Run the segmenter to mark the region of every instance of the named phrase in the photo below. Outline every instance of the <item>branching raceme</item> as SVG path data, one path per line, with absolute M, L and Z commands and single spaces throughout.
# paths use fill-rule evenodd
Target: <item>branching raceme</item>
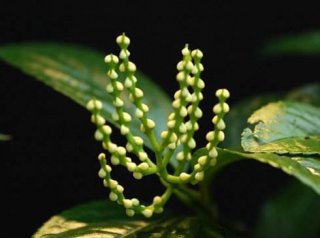
M 87 107 L 92 113 L 91 121 L 96 125 L 95 139 L 102 142 L 102 146 L 110 155 L 110 159 L 106 159 L 106 153 L 101 153 L 98 157 L 101 166 L 99 177 L 103 179 L 103 184 L 110 189 L 109 199 L 125 206 L 127 215 L 142 214 L 146 217 L 150 217 L 155 213 L 161 213 L 165 204 L 173 192 L 182 187 L 189 189 L 184 185 L 189 184 L 195 185 L 203 180 L 206 172 L 210 166 L 215 166 L 218 155 L 216 148 L 219 143 L 224 140 L 224 134 L 225 124 L 223 119 L 225 114 L 229 112 L 229 106 L 225 101 L 230 95 L 227 89 L 220 89 L 215 92 L 219 102 L 213 108 L 214 116 L 212 120 L 215 129 L 206 134 L 207 144 L 207 154 L 198 158 L 194 165 L 190 164 L 196 144 L 194 137 L 195 132 L 199 129 L 198 121 L 202 116 L 202 112 L 198 105 L 203 98 L 202 89 L 206 86 L 201 77 L 201 73 L 204 69 L 201 60 L 203 56 L 202 52 L 198 49 L 190 51 L 187 44 L 182 51 L 183 59 L 177 65 L 178 72 L 176 79 L 179 84 L 179 89 L 175 94 L 172 104 L 173 112 L 168 116 L 167 129 L 161 133 L 161 140 L 155 137 L 155 122 L 148 116 L 149 106 L 143 102 L 144 91 L 137 87 L 136 68 L 135 64 L 129 60 L 130 53 L 128 49 L 131 40 L 124 34 L 115 39 L 120 48 L 119 57 L 112 54 L 106 56 L 105 61 L 109 69 L 107 74 L 111 81 L 106 88 L 107 92 L 112 95 L 115 111 L 111 118 L 119 124 L 121 134 L 126 137 L 127 143 L 125 147 L 116 145 L 111 138 L 112 130 L 110 126 L 106 125 L 106 119 L 100 114 L 103 106 L 101 101 L 93 99 L 88 102 Z M 136 198 L 126 198 L 124 194 L 124 187 L 111 177 L 112 165 L 124 165 L 136 180 L 152 174 L 157 175 L 162 183 L 167 188 L 161 196 L 155 196 L 152 203 L 148 205 L 143 204 Z M 133 134 L 130 129 L 132 117 L 124 108 L 124 103 L 120 96 L 123 90 L 128 90 L 131 102 L 135 105 L 135 116 L 141 122 L 140 129 L 147 137 L 152 147 L 156 159 L 152 159 L 144 149 L 144 140 L 140 137 Z M 168 170 L 169 162 L 174 159 L 178 160 L 178 165 L 174 168 L 174 172 L 170 174 Z M 124 81 L 120 81 L 118 72 L 124 73 L 126 77 Z M 134 160 L 128 156 L 128 153 L 135 156 L 138 160 Z

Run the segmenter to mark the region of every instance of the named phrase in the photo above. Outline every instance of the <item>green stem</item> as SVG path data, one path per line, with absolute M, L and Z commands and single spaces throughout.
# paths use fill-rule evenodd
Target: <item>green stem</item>
M 154 131 L 148 131 L 146 134 L 155 152 L 155 153 L 159 153 L 161 150 L 160 151 L 160 146 L 156 138 L 154 133 L 152 132 Z
M 217 207 L 214 201 L 211 190 L 212 186 L 212 178 L 213 173 L 209 174 L 209 172 L 205 177 L 205 179 L 200 183 L 199 184 L 200 192 L 202 200 L 202 201 L 205 207 L 207 207 L 208 210 L 207 210 L 211 217 L 213 218 L 217 218 L 218 214 L 217 213 Z
M 199 194 L 196 195 L 197 199 L 192 195 L 193 196 L 188 196 L 193 193 L 189 193 L 185 192 L 188 190 L 181 190 L 180 187 L 174 189 L 173 192 L 181 202 L 182 202 L 190 208 L 196 213 L 200 216 L 204 218 L 211 218 L 207 211 L 208 211 L 207 207 L 205 207 L 201 201 Z
M 198 191 L 188 188 L 187 185 L 183 184 L 180 184 L 179 187 L 180 190 L 185 193 L 194 200 L 200 202 L 201 200 L 201 195 Z

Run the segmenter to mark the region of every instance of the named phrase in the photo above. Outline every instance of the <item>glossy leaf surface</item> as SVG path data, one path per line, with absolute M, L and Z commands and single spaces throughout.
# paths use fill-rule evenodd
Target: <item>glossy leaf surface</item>
M 309 155 L 316 154 L 320 155 L 320 136 L 306 136 L 302 137 L 293 137 L 277 140 L 273 142 L 261 145 L 257 147 L 251 148 L 250 147 L 250 152 L 272 152 L 280 154 L 302 154 Z
M 0 58 L 9 64 L 32 76 L 70 98 L 84 107 L 88 101 L 94 97 L 103 102 L 103 114 L 106 118 L 110 122 L 118 126 L 116 122 L 112 121 L 111 114 L 114 110 L 111 96 L 105 91 L 105 87 L 109 81 L 108 77 L 106 76 L 107 68 L 104 62 L 104 55 L 91 49 L 70 45 L 50 43 L 26 43 L 22 44 L 14 44 L 0 47 Z M 156 123 L 156 133 L 158 137 L 161 131 L 166 127 L 167 116 L 171 111 L 171 104 L 166 94 L 148 78 L 141 73 L 137 73 L 138 82 L 138 86 L 144 90 L 145 94 L 145 103 L 149 105 L 150 109 L 149 115 Z M 126 109 L 130 114 L 134 115 L 135 108 L 130 101 L 128 93 L 124 92 L 121 96 L 125 103 Z M 140 124 L 138 120 L 133 117 L 131 128 L 134 134 L 138 135 L 144 138 L 144 134 L 140 131 Z M 148 140 L 145 140 L 148 146 Z
M 287 100 L 306 103 L 311 105 L 320 106 L 320 84 L 315 83 L 299 87 L 294 89 L 289 92 L 284 93 L 268 93 L 257 96 L 250 97 L 242 100 L 231 106 L 231 110 L 226 116 L 225 120 L 227 126 L 225 130 L 226 137 L 224 142 L 222 143 L 222 147 L 225 147 L 235 149 L 241 149 L 241 134 L 247 126 L 247 120 L 253 112 L 257 110 L 261 107 L 271 102 L 282 100 Z
M 215 225 L 209 226 L 193 217 L 183 217 L 168 215 L 157 216 L 152 219 L 145 219 L 141 217 L 135 218 L 130 218 L 126 216 L 122 208 L 113 202 L 99 201 L 78 206 L 65 211 L 58 215 L 54 216 L 45 223 L 37 232 L 33 237 L 36 238 L 76 238 L 112 238 L 131 237 L 154 238 L 168 237 L 177 238 L 190 238 L 202 236 L 205 237 L 233 237 L 230 232 L 223 228 Z
M 307 104 L 294 102 L 281 102 L 271 103 L 254 112 L 248 119 L 249 124 L 254 125 L 254 129 L 246 128 L 242 135 L 242 145 L 245 151 L 254 152 L 263 152 L 259 150 L 259 146 L 280 140 L 295 137 L 305 138 L 307 144 L 307 138 L 311 138 L 310 136 L 320 136 L 320 109 L 316 107 Z M 317 143 L 312 140 L 309 141 L 314 143 Z M 294 145 L 294 140 L 291 141 Z M 301 151 L 302 154 L 305 151 Z
M 306 185 L 310 187 L 320 195 L 320 157 L 317 155 L 310 156 L 300 155 L 281 155 L 273 153 L 249 153 L 236 151 L 225 149 L 218 149 L 219 157 L 218 155 L 216 166 L 211 168 L 211 173 L 215 173 L 220 171 L 223 167 L 229 164 L 240 160 L 247 159 L 252 159 L 269 165 L 275 168 L 280 169 L 284 172 L 295 177 L 299 180 Z M 198 157 L 206 154 L 205 149 L 200 149 L 196 152 Z

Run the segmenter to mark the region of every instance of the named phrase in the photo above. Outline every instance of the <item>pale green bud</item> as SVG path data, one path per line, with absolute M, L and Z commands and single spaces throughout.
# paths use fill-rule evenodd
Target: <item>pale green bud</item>
M 129 132 L 130 131 L 128 127 L 124 125 L 121 125 L 120 130 L 121 134 L 124 135 L 128 134 Z
M 126 214 L 130 217 L 131 217 L 135 215 L 135 211 L 131 209 L 126 209 Z
M 207 133 L 206 136 L 207 141 L 213 141 L 214 139 L 214 133 L 215 132 L 211 131 Z
M 224 132 L 223 131 L 219 131 L 218 134 L 218 136 L 217 137 L 220 142 L 224 140 L 225 136 Z
M 153 214 L 153 209 L 149 208 L 146 208 L 146 209 L 142 211 L 142 213 L 146 218 L 150 218 Z
M 117 201 L 118 197 L 116 193 L 112 192 L 110 192 L 109 197 L 110 200 L 113 201 Z
M 183 181 L 187 181 L 191 176 L 191 175 L 184 172 L 182 172 L 179 176 L 179 178 Z
M 135 163 L 131 162 L 130 162 L 126 164 L 128 171 L 132 172 L 135 171 L 136 167 L 137 167 Z
M 162 197 L 158 196 L 155 196 L 153 199 L 153 204 L 157 205 L 161 204 L 163 200 L 162 201 Z
M 131 208 L 133 205 L 131 200 L 129 199 L 124 199 L 123 202 L 124 207 L 127 208 Z
M 112 157 L 111 155 L 111 163 L 114 165 L 119 165 L 120 163 L 120 162 L 119 158 L 113 155 Z
M 98 173 L 98 175 L 101 179 L 102 178 L 106 177 L 106 172 L 102 169 L 100 169 Z
M 116 180 L 110 179 L 109 182 L 109 186 L 111 189 L 115 189 L 117 187 L 118 183 Z
M 121 156 L 125 156 L 126 152 L 126 149 L 124 147 L 120 146 L 118 146 L 117 149 L 117 153 Z
M 116 40 L 117 44 L 122 45 L 124 45 L 126 48 L 130 43 L 130 39 L 126 36 L 124 34 L 119 36 L 116 38 Z
M 149 165 L 145 162 L 144 162 L 140 164 L 139 163 L 138 168 L 141 169 L 143 171 L 145 171 L 149 169 Z
M 195 175 L 195 179 L 199 182 L 203 180 L 204 176 L 204 172 L 202 170 L 201 172 L 197 172 Z
M 202 166 L 206 164 L 207 162 L 207 156 L 202 156 L 198 159 L 198 163 Z
M 138 136 L 134 136 L 133 139 L 135 143 L 135 144 L 139 145 L 143 145 L 143 141 L 141 137 Z
M 143 176 L 142 173 L 138 172 L 134 172 L 133 175 L 134 178 L 138 180 L 142 179 Z
M 131 88 L 133 84 L 132 85 L 132 80 L 131 79 L 127 77 L 125 80 L 124 84 L 126 88 Z
M 102 141 L 104 137 L 104 135 L 98 130 L 96 130 L 94 136 L 94 138 L 98 141 Z

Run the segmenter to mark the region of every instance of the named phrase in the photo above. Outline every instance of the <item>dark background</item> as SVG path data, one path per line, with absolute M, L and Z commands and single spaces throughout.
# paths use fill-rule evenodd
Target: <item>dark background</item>
M 149 76 L 172 96 L 177 85 L 174 79 L 176 71 L 175 66 L 180 58 L 180 50 L 187 41 L 192 48 L 201 48 L 205 54 L 204 62 L 205 70 L 203 77 L 207 85 L 204 96 L 210 98 L 217 87 L 226 87 L 231 90 L 233 103 L 247 96 L 265 92 L 287 90 L 306 83 L 319 81 L 319 67 L 320 59 L 316 57 L 285 57 L 274 59 L 267 59 L 258 54 L 259 47 L 270 38 L 289 34 L 309 31 L 320 28 L 319 9 L 306 3 L 297 5 L 264 1 L 255 4 L 238 1 L 234 3 L 227 1 L 178 1 L 160 4 L 149 1 L 129 3 L 133 1 L 69 2 L 62 3 L 33 0 L 26 3 L 2 0 L 0 10 L 0 45 L 12 42 L 37 41 L 47 41 L 77 43 L 108 53 L 118 51 L 114 39 L 119 34 L 125 31 L 132 41 L 132 57 L 139 69 Z M 87 201 L 105 198 L 107 194 L 96 174 L 98 167 L 96 156 L 100 151 L 100 146 L 92 138 L 94 129 L 89 120 L 89 113 L 67 98 L 0 61 L 0 132 L 13 135 L 13 141 L 0 143 L 1 172 L 1 215 L 4 220 L 0 230 L 13 234 L 9 237 L 29 237 L 45 221 L 52 215 L 72 206 Z M 223 216 L 235 222 L 244 221 L 240 225 L 247 227 L 253 226 L 261 203 L 286 184 L 288 180 L 287 176 L 273 169 L 255 162 L 243 162 L 229 167 L 217 179 L 213 187 Z M 127 181 L 129 193 L 148 199 L 153 195 L 149 181 L 138 187 L 132 182 Z M 204 106 L 206 114 L 203 124 L 211 118 L 210 108 L 213 102 L 208 99 Z M 172 208 L 185 209 L 174 199 L 167 205 Z

